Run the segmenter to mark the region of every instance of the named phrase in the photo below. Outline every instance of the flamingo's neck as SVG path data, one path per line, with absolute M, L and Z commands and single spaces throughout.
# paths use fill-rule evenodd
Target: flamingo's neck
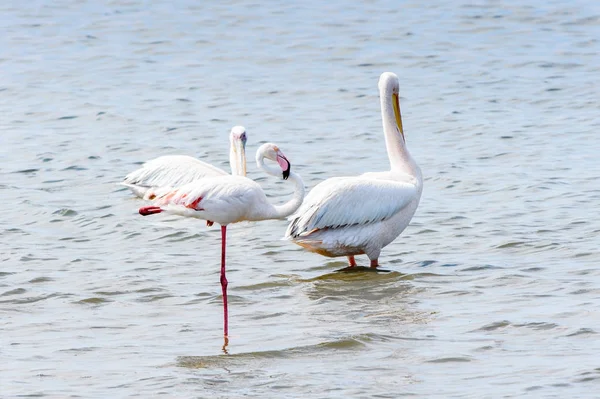
M 256 215 L 262 219 L 283 219 L 290 215 L 298 209 L 302 202 L 305 194 L 305 189 L 304 184 L 300 176 L 294 172 L 290 172 L 288 180 L 294 182 L 294 190 L 293 197 L 285 203 L 280 205 L 267 204 L 269 205 L 259 211 L 260 215 Z M 257 154 L 256 160 L 257 166 L 268 174 L 279 177 L 282 173 L 280 169 L 264 164 L 264 156 Z
M 293 195 L 291 199 L 285 203 L 281 205 L 277 205 L 273 206 L 274 214 L 275 218 L 280 219 L 285 218 L 295 212 L 300 206 L 304 198 L 305 193 L 305 189 L 304 184 L 300 176 L 291 171 L 288 180 L 294 182 L 294 191 Z

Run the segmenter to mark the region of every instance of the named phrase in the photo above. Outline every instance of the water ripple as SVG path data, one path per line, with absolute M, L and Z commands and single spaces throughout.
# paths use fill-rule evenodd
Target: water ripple
M 252 2 L 78 2 L 66 0 L 59 3 L 0 2 L 3 19 L 2 50 L 0 184 L 5 211 L 0 221 L 0 334 L 9 343 L 2 347 L 2 396 L 89 397 L 371 397 L 589 397 L 598 379 L 597 317 L 600 282 L 597 205 L 600 199 L 598 141 L 599 14 L 594 2 L 579 0 L 528 3 L 418 2 L 262 2 L 259 8 Z M 248 128 L 248 176 L 259 183 L 273 203 L 283 203 L 292 196 L 288 183 L 263 175 L 250 160 L 259 144 L 272 141 L 281 146 L 309 190 L 326 178 L 389 169 L 381 127 L 377 77 L 386 70 L 398 73 L 405 139 L 426 180 L 418 211 L 405 232 L 382 251 L 379 271 L 363 268 L 344 270 L 347 260 L 324 258 L 281 240 L 287 224 L 285 219 L 229 226 L 226 264 L 230 297 L 230 356 L 222 355 L 222 299 L 219 281 L 220 234 L 198 221 L 174 217 L 142 218 L 136 210 L 145 203 L 115 183 L 145 161 L 165 154 L 187 154 L 228 170 L 229 130 L 240 123 Z

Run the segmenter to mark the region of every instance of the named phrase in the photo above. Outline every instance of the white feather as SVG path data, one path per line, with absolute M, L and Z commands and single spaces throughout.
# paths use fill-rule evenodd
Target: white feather
M 288 181 L 294 183 L 294 196 L 287 203 L 280 205 L 274 205 L 270 203 L 259 184 L 243 176 L 234 176 L 226 174 L 222 176 L 202 178 L 175 188 L 169 187 L 160 187 L 152 190 L 152 196 L 146 194 L 145 198 L 154 200 L 154 206 L 140 208 L 140 214 L 147 208 L 160 207 L 160 211 L 217 222 L 223 226 L 245 220 L 250 221 L 285 218 L 298 209 L 304 196 L 304 185 L 300 176 L 290 171 Z M 270 175 L 282 176 L 282 171 L 289 171 L 289 161 L 276 145 L 267 142 L 259 148 L 256 155 L 257 165 Z M 264 164 L 264 158 L 277 162 L 281 159 L 285 160 L 281 170 L 270 167 Z
M 142 167 L 128 174 L 121 184 L 127 187 L 138 197 L 152 197 L 158 187 L 177 187 L 204 178 L 228 175 L 228 172 L 193 157 L 184 155 L 168 155 L 159 157 L 144 163 Z M 245 145 L 247 138 L 246 129 L 242 126 L 234 126 L 231 130 L 229 135 L 230 147 L 230 165 L 233 175 L 246 175 L 246 166 Z
M 314 187 L 307 196 L 299 209 L 292 217 L 286 233 L 286 238 L 311 251 L 327 256 L 348 256 L 350 265 L 355 266 L 354 255 L 366 254 L 371 261 L 371 266 L 376 267 L 381 249 L 393 241 L 408 225 L 418 206 L 422 190 L 422 177 L 420 169 L 409 153 L 405 142 L 398 99 L 399 87 L 397 75 L 390 73 L 383 73 L 380 78 L 379 85 L 384 136 L 391 169 L 385 172 L 373 172 L 354 177 L 337 177 L 326 180 Z
M 165 188 L 157 190 L 155 204 L 164 207 L 165 212 L 213 221 L 223 225 L 234 223 L 244 220 L 251 220 L 254 212 L 260 207 L 269 205 L 267 199 L 260 186 L 253 181 L 244 177 L 227 175 L 219 178 L 212 177 L 189 183 L 178 188 L 169 190 Z
M 128 174 L 121 184 L 131 188 L 134 187 L 144 192 L 149 188 L 166 186 L 177 187 L 202 178 L 229 175 L 226 171 L 190 156 L 182 155 L 169 155 L 162 156 L 147 162 L 140 168 Z
M 336 228 L 345 226 L 360 225 L 388 220 L 403 209 L 414 199 L 417 192 L 416 186 L 411 183 L 363 178 L 359 177 L 344 177 L 332 178 L 322 182 L 312 189 L 295 215 L 290 218 L 291 222 L 286 233 L 287 237 L 298 237 L 306 235 L 317 229 Z

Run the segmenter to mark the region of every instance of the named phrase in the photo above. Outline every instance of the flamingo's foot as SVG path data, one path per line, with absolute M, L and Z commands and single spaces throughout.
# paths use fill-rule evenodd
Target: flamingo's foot
M 207 220 L 206 223 L 207 226 L 210 227 L 214 224 L 214 222 L 209 220 Z
M 224 335 L 224 343 L 222 347 L 222 351 L 226 354 L 230 354 L 229 353 L 227 348 L 229 343 L 229 339 L 227 335 Z

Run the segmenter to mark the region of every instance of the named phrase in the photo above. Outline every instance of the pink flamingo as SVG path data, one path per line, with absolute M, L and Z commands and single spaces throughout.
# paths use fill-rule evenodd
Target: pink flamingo
M 222 288 L 224 312 L 224 326 L 225 346 L 227 345 L 228 329 L 227 282 L 226 273 L 226 233 L 227 225 L 243 221 L 256 221 L 272 219 L 283 219 L 295 212 L 301 204 L 303 199 L 305 190 L 303 182 L 299 175 L 290 171 L 291 165 L 289 161 L 276 145 L 267 142 L 259 148 L 256 155 L 257 165 L 267 173 L 276 176 L 282 173 L 284 179 L 292 181 L 295 185 L 293 197 L 283 205 L 274 205 L 268 202 L 267 198 L 261 187 L 255 182 L 245 177 L 228 175 L 217 177 L 210 177 L 195 181 L 174 189 L 170 188 L 159 189 L 155 191 L 154 205 L 141 207 L 138 212 L 144 216 L 164 212 L 206 220 L 209 226 L 216 222 L 221 225 L 221 273 L 220 280 Z M 277 162 L 282 170 L 265 165 L 264 158 Z

